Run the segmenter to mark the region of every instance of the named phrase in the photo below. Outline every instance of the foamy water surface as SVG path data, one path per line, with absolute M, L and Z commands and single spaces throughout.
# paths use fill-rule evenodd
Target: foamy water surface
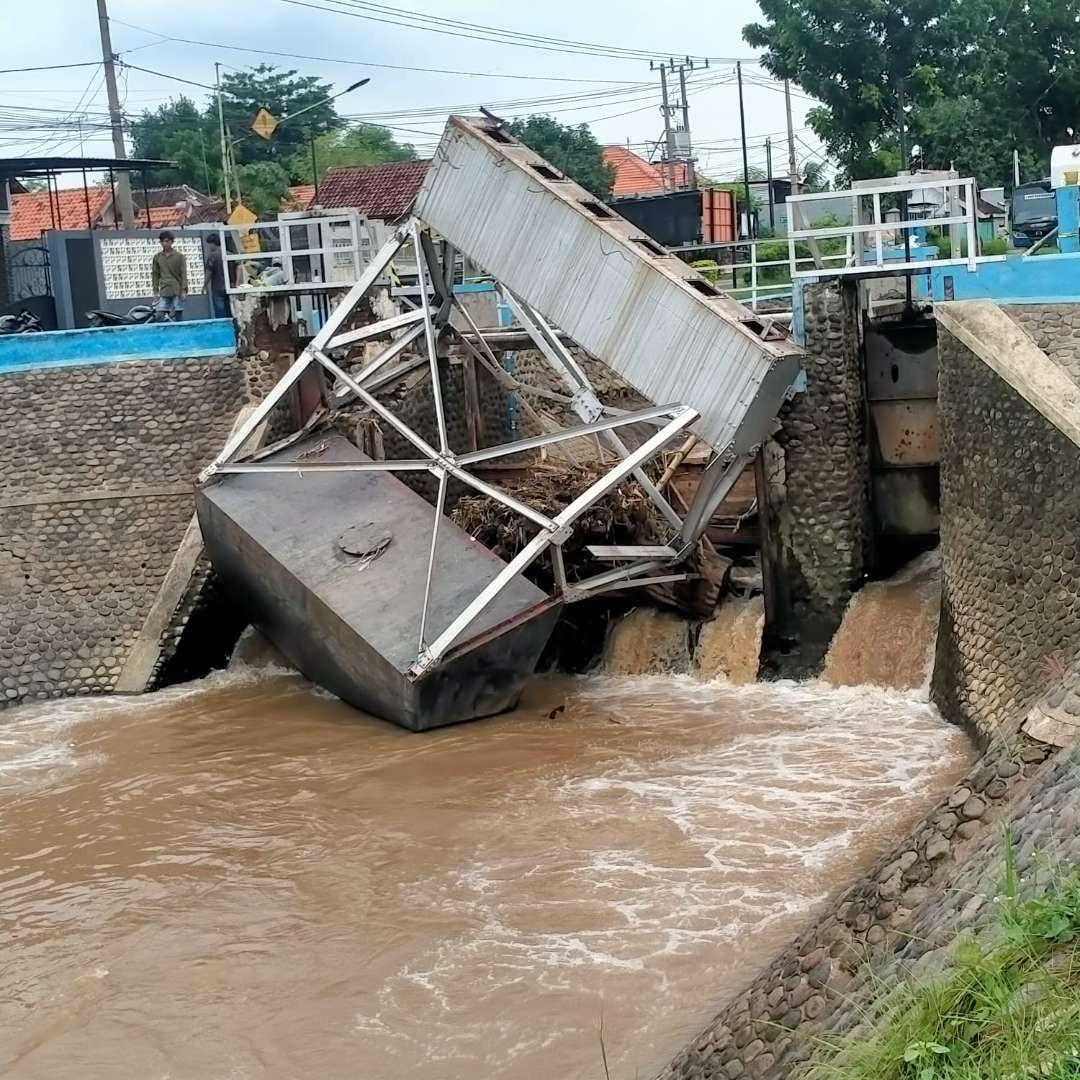
M 613 1078 L 649 1076 L 709 1019 L 727 992 L 746 982 L 818 904 L 903 833 L 967 765 L 971 748 L 928 704 L 893 692 L 788 684 L 735 687 L 669 679 L 537 680 L 518 713 L 427 735 L 410 734 L 355 713 L 293 678 L 229 674 L 144 699 L 65 702 L 0 715 L 0 909 L 6 932 L 0 979 L 0 1073 L 29 1078 L 353 1077 L 527 1080 L 601 1077 L 600 1024 Z

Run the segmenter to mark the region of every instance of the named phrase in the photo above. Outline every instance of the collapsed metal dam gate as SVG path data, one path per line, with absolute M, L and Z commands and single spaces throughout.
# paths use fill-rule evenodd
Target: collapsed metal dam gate
M 399 227 L 281 380 L 203 473 L 196 503 L 205 543 L 217 569 L 251 610 L 252 620 L 301 671 L 349 703 L 417 731 L 510 709 L 547 641 L 562 605 L 610 590 L 686 579 L 685 565 L 715 509 L 758 451 L 799 371 L 801 353 L 782 328 L 725 297 L 706 278 L 669 253 L 507 133 L 498 122 L 451 116 L 410 220 Z M 461 454 L 450 449 L 439 361 L 451 341 L 512 393 L 520 389 L 452 287 L 459 252 L 497 279 L 520 327 L 557 376 L 565 391 L 547 395 L 573 411 L 580 424 Z M 615 452 L 617 462 L 553 516 L 477 475 L 477 465 L 581 437 L 599 437 Z M 597 572 L 568 581 L 561 550 L 582 513 L 631 476 L 642 486 L 668 528 L 666 544 L 591 548 Z M 515 557 L 505 562 L 476 543 L 444 515 L 451 480 L 520 514 L 534 534 Z M 714 453 L 687 512 L 679 514 L 642 468 L 674 438 L 691 429 Z M 302 432 L 253 454 L 241 449 L 305 371 L 316 367 L 334 386 Z M 370 460 L 342 437 L 325 433 L 335 411 L 351 403 L 365 406 L 413 448 L 408 459 Z M 347 322 L 404 247 L 415 260 L 419 296 L 400 313 L 351 330 Z M 375 396 L 374 389 L 420 362 L 427 366 L 436 439 L 428 440 Z M 604 406 L 565 338 L 584 348 L 655 405 L 629 410 Z M 428 473 L 438 482 L 434 507 L 407 487 L 395 474 Z M 548 596 L 521 575 L 540 557 L 549 558 L 556 589 Z M 624 430 L 643 425 L 651 432 L 631 447 Z

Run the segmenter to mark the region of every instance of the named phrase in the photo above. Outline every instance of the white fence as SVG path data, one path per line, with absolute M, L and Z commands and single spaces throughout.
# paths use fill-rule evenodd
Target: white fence
M 897 177 L 894 181 L 839 191 L 789 196 L 789 265 L 792 278 L 821 276 L 826 259 L 815 255 L 813 268 L 800 268 L 806 260 L 797 256 L 796 244 L 808 244 L 813 251 L 821 241 L 844 237 L 853 256 L 848 266 L 828 268 L 829 275 L 892 274 L 901 271 L 926 268 L 930 265 L 966 265 L 974 271 L 978 254 L 977 191 L 974 179 L 934 179 Z M 966 249 L 964 258 L 912 259 L 895 251 L 904 244 L 904 236 L 926 228 L 939 231 L 949 238 L 951 253 Z M 851 223 L 812 228 L 800 228 L 799 205 L 813 201 L 819 210 L 823 200 L 847 201 L 851 207 Z M 936 215 L 944 207 L 945 215 L 911 217 L 921 208 L 931 207 Z M 886 221 L 885 213 L 902 214 L 906 206 L 908 216 Z M 896 206 L 884 207 L 883 201 L 896 202 Z
M 236 295 L 315 292 L 350 288 L 358 279 L 382 241 L 371 224 L 354 212 L 322 216 L 282 217 L 275 221 L 219 227 L 223 255 L 226 262 L 226 286 L 229 293 Z

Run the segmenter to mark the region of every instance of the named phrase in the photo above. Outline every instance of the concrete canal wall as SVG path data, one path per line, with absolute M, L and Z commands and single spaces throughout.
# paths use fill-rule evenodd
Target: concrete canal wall
M 35 699 L 113 690 L 193 516 L 193 477 L 220 449 L 241 406 L 260 397 L 274 382 L 274 362 L 265 356 L 245 359 L 229 356 L 31 366 L 0 372 L 0 471 L 5 479 L 0 496 L 0 708 Z

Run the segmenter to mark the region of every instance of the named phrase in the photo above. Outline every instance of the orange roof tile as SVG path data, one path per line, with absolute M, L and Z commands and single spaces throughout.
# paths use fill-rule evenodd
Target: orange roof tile
M 305 211 L 313 205 L 316 189 L 315 184 L 304 184 L 289 187 L 287 197 L 283 203 Z
M 87 219 L 87 200 L 89 201 L 91 221 L 96 225 L 111 201 L 111 192 L 109 188 L 92 187 L 88 189 L 62 189 L 58 192 L 32 192 L 12 195 L 10 237 L 12 241 L 38 240 L 43 232 L 53 228 L 72 229 L 85 229 L 89 227 Z
M 627 148 L 616 145 L 609 145 L 602 148 L 604 162 L 615 169 L 615 178 L 612 193 L 614 197 L 656 194 L 686 186 L 686 165 L 680 161 L 657 165 L 647 161 Z M 669 179 L 665 185 L 665 172 Z

